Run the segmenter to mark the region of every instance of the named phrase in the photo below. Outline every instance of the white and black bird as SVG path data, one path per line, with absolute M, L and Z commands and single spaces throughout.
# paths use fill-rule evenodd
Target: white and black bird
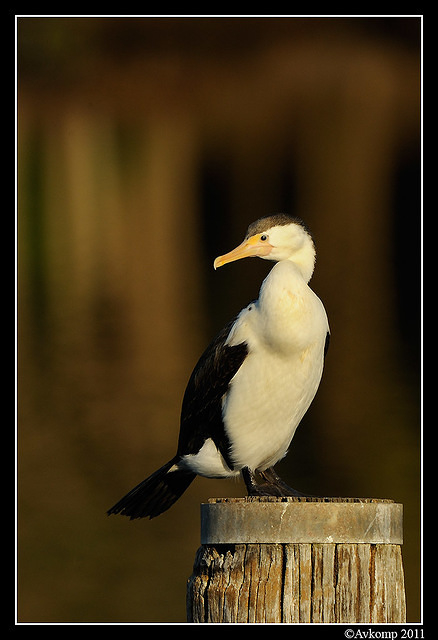
M 285 456 L 298 425 L 311 404 L 320 383 L 329 337 L 329 325 L 323 304 L 308 285 L 314 270 L 315 250 L 312 238 L 301 221 L 282 214 L 261 218 L 249 226 L 245 239 L 236 249 L 215 259 L 215 268 L 245 257 L 256 256 L 276 263 L 262 283 L 258 299 L 247 306 L 214 339 L 200 358 L 191 375 L 183 398 L 179 438 L 176 456 L 139 484 L 109 510 L 108 514 L 121 514 L 132 518 L 155 517 L 171 507 L 198 475 L 211 478 L 226 478 L 242 474 L 249 495 L 273 495 L 280 496 L 303 495 L 286 485 L 274 471 L 274 465 Z

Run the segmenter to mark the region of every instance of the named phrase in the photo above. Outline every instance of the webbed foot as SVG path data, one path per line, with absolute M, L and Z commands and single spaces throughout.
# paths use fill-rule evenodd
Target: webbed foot
M 273 482 L 271 479 L 270 474 L 264 474 L 267 472 L 261 472 L 260 474 L 266 482 L 261 483 L 257 483 L 255 473 L 248 468 L 244 468 L 242 471 L 242 475 L 246 485 L 249 496 L 275 496 L 279 497 L 293 495 L 304 495 L 297 492 L 293 493 L 285 493 L 286 488 L 290 491 L 295 491 L 289 487 L 278 478 L 279 482 Z
M 306 495 L 294 489 L 286 484 L 278 475 L 275 471 L 273 467 L 271 467 L 259 473 L 264 480 L 273 487 L 275 487 L 275 490 L 279 493 L 272 493 L 269 495 L 276 495 L 288 497 L 306 497 Z

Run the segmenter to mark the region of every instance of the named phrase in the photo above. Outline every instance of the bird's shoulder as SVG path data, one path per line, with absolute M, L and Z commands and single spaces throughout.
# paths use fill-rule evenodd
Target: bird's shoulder
M 231 345 L 227 344 L 227 340 L 239 316 L 232 320 L 218 333 L 205 350 L 199 359 L 192 373 L 187 386 L 185 396 L 186 401 L 189 399 L 190 395 L 194 393 L 198 395 L 201 390 L 205 391 L 209 396 L 215 395 L 215 391 L 222 396 L 225 392 L 230 381 L 233 377 L 240 367 L 248 352 L 248 345 L 243 341 L 237 344 Z

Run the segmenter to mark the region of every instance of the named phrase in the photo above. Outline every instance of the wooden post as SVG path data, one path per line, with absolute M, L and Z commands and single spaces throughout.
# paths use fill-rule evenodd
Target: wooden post
M 389 500 L 348 498 L 249 498 L 211 499 L 201 506 L 201 546 L 196 555 L 193 571 L 187 586 L 187 618 L 188 622 L 333 623 L 405 623 L 405 594 L 401 552 L 402 536 L 402 505 Z

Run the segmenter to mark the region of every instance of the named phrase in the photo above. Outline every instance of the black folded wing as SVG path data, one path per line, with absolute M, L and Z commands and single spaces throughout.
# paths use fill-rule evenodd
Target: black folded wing
M 223 425 L 222 412 L 223 397 L 227 393 L 230 382 L 242 364 L 248 353 L 248 347 L 245 341 L 233 347 L 225 344 L 231 330 L 237 319 L 236 317 L 222 330 L 210 344 L 200 358 L 191 375 L 183 399 L 181 415 L 181 423 L 177 455 L 195 454 L 199 451 L 206 439 L 211 438 L 223 456 L 228 466 L 232 469 L 234 465 L 230 459 L 230 444 Z

